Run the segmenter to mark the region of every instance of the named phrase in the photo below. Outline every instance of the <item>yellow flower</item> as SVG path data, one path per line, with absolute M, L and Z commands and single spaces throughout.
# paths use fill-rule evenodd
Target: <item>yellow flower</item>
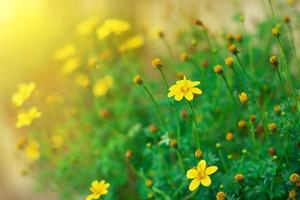
M 124 52 L 129 50 L 136 49 L 140 47 L 144 44 L 144 38 L 142 36 L 138 35 L 134 36 L 130 38 L 124 42 L 119 46 L 119 52 Z
M 97 30 L 97 34 L 99 39 L 104 39 L 108 37 L 113 34 L 118 35 L 122 34 L 122 33 L 127 31 L 131 29 L 131 25 L 126 21 L 117 19 L 107 19 Z
M 239 94 L 239 99 L 241 103 L 242 104 L 246 104 L 248 101 L 248 96 L 245 92 L 241 92 L 243 93 Z
M 78 86 L 85 87 L 85 88 L 89 86 L 90 82 L 89 78 L 86 74 L 80 73 L 82 74 L 78 74 L 75 78 L 75 82 Z
M 98 17 L 94 16 L 92 17 L 91 17 L 82 21 L 83 22 L 79 23 L 76 29 L 76 34 L 79 35 L 88 35 L 92 33 L 98 24 L 99 20 Z
M 66 45 L 60 49 L 59 49 L 56 51 L 55 51 L 53 56 L 55 60 L 62 61 L 67 59 L 71 57 L 72 56 L 74 56 L 76 52 L 76 48 L 75 46 L 71 44 L 68 44 Z
M 79 67 L 79 60 L 76 58 L 69 58 L 71 59 L 67 60 L 63 66 L 62 71 L 63 74 L 68 74 L 72 72 Z
M 18 128 L 20 128 L 24 126 L 29 126 L 32 122 L 35 118 L 36 119 L 40 118 L 42 114 L 40 113 L 36 107 L 34 107 L 30 108 L 27 112 L 25 111 L 26 112 L 21 112 L 18 114 L 16 126 Z
M 110 185 L 109 183 L 105 183 L 105 181 L 103 180 L 99 181 L 93 181 L 91 185 L 90 190 L 93 193 L 89 195 L 86 198 L 86 200 L 89 200 L 98 199 L 103 195 L 107 194 L 108 192 L 107 188 L 108 189 Z
M 175 100 L 178 101 L 182 100 L 183 98 L 183 97 L 189 101 L 193 100 L 195 94 L 201 95 L 203 93 L 201 89 L 194 87 L 200 84 L 200 82 L 199 81 L 195 81 L 187 80 L 185 76 L 184 76 L 183 80 L 180 80 L 175 83 L 177 84 L 172 85 L 169 89 L 168 97 L 170 97 L 175 96 Z
M 33 82 L 31 82 L 27 84 L 21 84 L 18 86 L 18 90 L 17 92 L 13 94 L 12 98 L 12 102 L 15 106 L 19 107 L 29 98 L 36 87 L 36 84 Z
M 209 176 L 216 172 L 219 169 L 215 166 L 212 166 L 206 167 L 206 162 L 205 160 L 201 160 L 196 167 L 193 168 L 188 170 L 186 176 L 189 179 L 193 179 L 190 184 L 189 186 L 189 190 L 192 191 L 196 190 L 200 185 L 200 182 L 202 185 L 207 187 L 211 185 L 211 180 Z
M 100 79 L 98 79 L 94 85 L 93 89 L 93 93 L 95 97 L 104 96 L 108 91 L 110 89 L 113 87 L 113 77 L 109 75 L 106 75 L 104 78 Z
M 40 155 L 40 146 L 38 142 L 34 140 L 30 140 L 27 146 L 26 145 L 25 153 L 26 157 L 31 161 L 35 161 L 35 160 L 39 159 Z
M 64 137 L 60 135 L 55 135 L 51 137 L 51 143 L 53 148 L 55 149 L 59 149 L 62 145 L 64 141 Z

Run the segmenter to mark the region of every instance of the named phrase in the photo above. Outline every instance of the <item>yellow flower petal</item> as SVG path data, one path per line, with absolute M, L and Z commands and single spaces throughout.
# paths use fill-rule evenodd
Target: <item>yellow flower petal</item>
M 205 171 L 206 174 L 209 175 L 210 175 L 216 172 L 218 169 L 216 166 L 209 166 L 211 167 L 207 167 Z
M 204 160 L 202 160 L 198 163 L 197 168 L 197 169 L 204 172 L 206 167 L 206 161 Z
M 87 196 L 86 199 L 87 200 L 92 200 L 97 199 L 102 195 L 98 194 L 91 194 Z
M 200 184 L 200 180 L 198 179 L 193 179 L 190 184 L 189 186 L 189 190 L 192 191 L 196 190 L 199 186 Z
M 201 94 L 204 92 L 200 89 L 198 88 L 192 88 L 191 91 L 192 93 Z
M 190 91 L 185 94 L 185 98 L 189 101 L 193 100 L 193 93 Z
M 198 171 L 197 170 L 193 168 L 193 169 L 188 170 L 186 174 L 186 177 L 189 179 L 193 179 L 197 177 Z
M 182 100 L 183 96 L 183 94 L 179 93 L 181 94 L 175 94 L 175 100 L 178 101 Z
M 105 184 L 104 185 L 104 186 L 106 189 L 110 187 L 110 185 L 111 184 L 107 183 Z
M 209 176 L 207 176 L 201 179 L 201 183 L 202 185 L 207 187 L 211 185 L 211 180 Z

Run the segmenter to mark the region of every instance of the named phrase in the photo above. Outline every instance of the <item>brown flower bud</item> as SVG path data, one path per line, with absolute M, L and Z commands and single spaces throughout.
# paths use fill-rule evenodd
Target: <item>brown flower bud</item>
M 196 158 L 198 158 L 202 157 L 203 154 L 202 151 L 198 148 L 196 149 L 194 154 Z
M 300 175 L 298 173 L 294 173 L 290 175 L 290 180 L 292 183 L 296 183 L 300 181 Z
M 235 39 L 239 42 L 240 42 L 244 39 L 243 38 L 242 34 L 238 33 L 237 33 L 235 37 Z
M 171 147 L 176 148 L 177 148 L 177 140 L 175 139 L 171 139 L 170 144 Z
M 226 194 L 223 192 L 221 191 L 217 193 L 216 196 L 216 200 L 225 200 Z
M 279 64 L 277 56 L 271 56 L 269 60 L 271 65 L 275 68 L 277 68 Z
M 105 119 L 110 117 L 111 115 L 111 114 L 108 109 L 104 108 L 105 109 L 101 109 L 99 112 L 99 115 L 100 117 Z
M 281 114 L 281 106 L 279 105 L 275 105 L 273 109 L 276 114 Z
M 283 18 L 284 22 L 288 24 L 290 23 L 290 17 L 287 15 L 286 14 Z
M 202 67 L 207 68 L 209 65 L 209 61 L 206 59 L 202 61 L 201 64 Z
M 276 155 L 276 151 L 274 147 L 270 147 L 268 150 L 268 154 L 271 156 L 272 156 Z
M 273 132 L 273 133 L 277 131 L 277 125 L 274 123 L 269 123 L 268 126 L 269 131 Z
M 236 181 L 240 183 L 244 181 L 244 175 L 240 173 L 239 173 L 237 174 L 236 174 L 234 178 L 235 180 Z
M 253 123 L 257 122 L 256 121 L 256 116 L 254 115 L 250 115 L 250 121 Z
M 204 25 L 202 21 L 198 19 L 194 19 L 192 22 L 193 24 L 199 26 L 204 27 Z
M 158 129 L 156 125 L 154 124 L 150 124 L 149 127 L 148 127 L 150 132 L 154 134 L 158 131 Z
M 181 112 L 181 117 L 184 119 L 188 118 L 188 116 L 189 116 L 187 111 L 184 109 L 182 109 Z
M 228 49 L 231 53 L 235 55 L 235 54 L 239 53 L 238 52 L 237 48 L 235 44 L 230 44 L 228 47 Z
M 234 35 L 231 33 L 227 33 L 226 38 L 229 43 L 232 43 L 234 40 Z

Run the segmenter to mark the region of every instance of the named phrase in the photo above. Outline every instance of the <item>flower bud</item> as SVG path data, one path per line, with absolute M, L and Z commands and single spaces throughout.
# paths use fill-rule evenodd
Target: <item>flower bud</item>
M 235 44 L 230 44 L 228 48 L 228 49 L 232 54 L 236 55 L 238 52 L 237 48 Z
M 234 63 L 234 61 L 233 57 L 230 56 L 226 58 L 225 61 L 225 65 L 226 65 L 230 68 L 232 68 Z
M 221 191 L 217 193 L 216 196 L 216 200 L 225 200 L 226 194 L 223 192 Z
M 223 74 L 223 69 L 221 65 L 216 65 L 214 68 L 214 72 L 220 75 Z
M 248 102 L 248 96 L 245 92 L 241 92 L 243 93 L 239 94 L 239 99 L 242 105 L 243 104 L 247 104 Z
M 257 122 L 256 121 L 256 115 L 250 115 L 250 121 L 253 123 Z
M 288 24 L 290 23 L 290 17 L 287 15 L 286 14 L 283 18 L 284 22 Z
M 233 133 L 232 132 L 228 132 L 226 135 L 226 140 L 228 141 L 232 141 L 234 137 Z
M 158 131 L 158 129 L 156 125 L 154 124 L 150 124 L 149 127 L 148 127 L 150 132 L 154 134 Z
M 177 144 L 178 146 L 177 141 L 176 139 L 171 139 L 170 144 L 171 147 L 176 148 L 177 148 Z
M 298 173 L 294 173 L 290 175 L 290 180 L 292 183 L 296 183 L 300 181 L 300 175 Z
M 235 180 L 236 181 L 240 183 L 244 181 L 244 175 L 240 173 L 239 173 L 237 174 L 236 174 L 234 178 Z
M 271 65 L 275 68 L 277 68 L 279 64 L 277 56 L 271 56 L 269 60 Z
M 204 25 L 202 21 L 197 19 L 194 19 L 192 22 L 193 24 L 199 26 L 204 27 Z
M 143 81 L 140 75 L 135 75 L 133 78 L 133 82 L 137 84 L 142 85 L 143 83 Z
M 276 155 L 276 151 L 274 147 L 270 147 L 268 150 L 268 154 L 271 156 L 272 156 Z
M 241 129 L 245 128 L 246 126 L 246 121 L 242 119 L 242 121 L 241 119 L 238 123 L 238 127 Z
M 273 133 L 277 131 L 277 125 L 274 123 L 269 123 L 268 126 L 269 131 L 273 132 Z
M 297 200 L 296 199 L 298 195 L 296 191 L 295 190 L 291 190 L 290 192 L 289 190 L 289 199 L 293 200 Z
M 158 58 L 154 58 L 152 61 L 152 66 L 158 69 L 161 69 L 162 65 L 162 63 L 160 59 Z
M 202 151 L 198 148 L 196 149 L 194 154 L 196 158 L 198 158 L 202 157 L 203 154 Z
M 273 109 L 276 114 L 281 114 L 281 106 L 279 105 L 275 105 Z
M 180 54 L 180 59 L 181 61 L 185 61 L 189 60 L 189 57 L 187 53 L 184 52 Z
M 239 42 L 240 42 L 244 39 L 243 38 L 242 34 L 238 33 L 237 33 L 235 37 L 235 39 Z
M 132 151 L 131 150 L 127 150 L 125 154 L 125 158 L 128 159 L 130 159 L 133 155 Z
M 272 32 L 273 36 L 278 37 L 276 38 L 280 37 L 280 27 L 277 26 L 272 28 Z

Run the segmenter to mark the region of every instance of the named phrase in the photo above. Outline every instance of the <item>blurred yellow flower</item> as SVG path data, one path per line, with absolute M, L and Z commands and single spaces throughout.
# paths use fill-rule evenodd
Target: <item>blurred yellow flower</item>
M 62 61 L 67 59 L 75 55 L 76 51 L 76 47 L 75 46 L 71 44 L 68 44 L 66 45 L 60 49 L 59 49 L 56 51 L 55 51 L 53 56 L 55 60 Z
M 195 94 L 201 95 L 203 93 L 201 89 L 194 87 L 200 84 L 200 82 L 199 81 L 195 81 L 187 80 L 185 76 L 184 76 L 183 80 L 180 80 L 175 83 L 177 84 L 172 85 L 169 89 L 168 97 L 172 97 L 175 96 L 175 100 L 178 101 L 182 100 L 183 98 L 183 97 L 189 101 L 193 100 Z
M 76 29 L 76 34 L 79 35 L 83 36 L 84 35 L 88 35 L 92 33 L 96 28 L 96 26 L 97 26 L 99 22 L 99 18 L 95 16 L 88 18 L 79 23 Z
M 30 108 L 26 113 L 26 111 L 24 112 L 20 112 L 18 115 L 17 120 L 16 127 L 19 128 L 26 126 L 28 126 L 32 123 L 34 119 L 36 119 L 40 118 L 42 114 L 38 110 L 36 107 L 34 107 Z
M 27 143 L 27 138 L 23 136 L 19 136 L 21 137 L 18 137 L 16 144 L 16 147 L 19 149 L 23 149 Z
M 141 35 L 137 35 L 135 36 L 134 36 L 130 38 L 124 42 L 119 46 L 119 52 L 124 52 L 132 49 L 136 49 L 140 47 L 144 44 L 144 39 Z
M 35 161 L 35 160 L 39 159 L 40 155 L 40 146 L 38 142 L 34 140 L 30 140 L 27 146 L 26 145 L 25 153 L 26 157 L 31 161 Z
M 60 104 L 64 102 L 64 98 L 61 96 L 57 94 L 53 94 L 46 96 L 46 102 L 49 103 L 58 103 Z
M 208 187 L 209 186 L 211 185 L 211 180 L 209 176 L 216 172 L 219 169 L 215 166 L 212 166 L 206 167 L 206 162 L 205 160 L 201 160 L 196 167 L 193 168 L 188 170 L 186 176 L 189 179 L 193 179 L 189 186 L 189 190 L 192 191 L 196 190 L 200 185 L 200 183 L 204 186 Z
M 36 84 L 33 82 L 31 82 L 27 84 L 21 84 L 18 86 L 18 90 L 17 92 L 13 94 L 12 98 L 12 102 L 15 106 L 19 107 L 29 98 L 36 87 Z
M 93 181 L 90 188 L 89 188 L 92 193 L 93 194 L 88 195 L 86 198 L 86 200 L 89 200 L 98 199 L 103 195 L 104 195 L 108 193 L 108 189 L 110 185 L 109 183 L 105 183 L 105 181 L 103 180 L 99 181 Z
M 246 104 L 247 103 L 249 99 L 248 100 L 248 95 L 244 92 L 243 92 L 239 94 L 239 99 L 241 103 L 242 104 Z
M 69 58 L 71 59 L 67 60 L 63 66 L 62 71 L 63 74 L 68 74 L 72 72 L 79 67 L 79 60 L 76 58 Z
M 100 79 L 97 80 L 93 87 L 93 93 L 95 97 L 104 96 L 108 91 L 110 89 L 113 87 L 113 77 L 109 75 L 106 75 L 104 78 Z
M 131 29 L 131 25 L 126 21 L 117 19 L 107 19 L 97 30 L 97 34 L 99 39 L 104 39 L 108 37 L 113 34 L 118 35 L 122 34 L 122 33 L 127 31 Z
M 78 74 L 75 78 L 75 82 L 77 85 L 85 88 L 89 86 L 90 82 L 89 78 L 86 74 L 82 73 Z
M 51 137 L 51 142 L 53 149 L 59 149 L 62 145 L 64 141 L 64 137 L 60 135 L 55 135 Z

